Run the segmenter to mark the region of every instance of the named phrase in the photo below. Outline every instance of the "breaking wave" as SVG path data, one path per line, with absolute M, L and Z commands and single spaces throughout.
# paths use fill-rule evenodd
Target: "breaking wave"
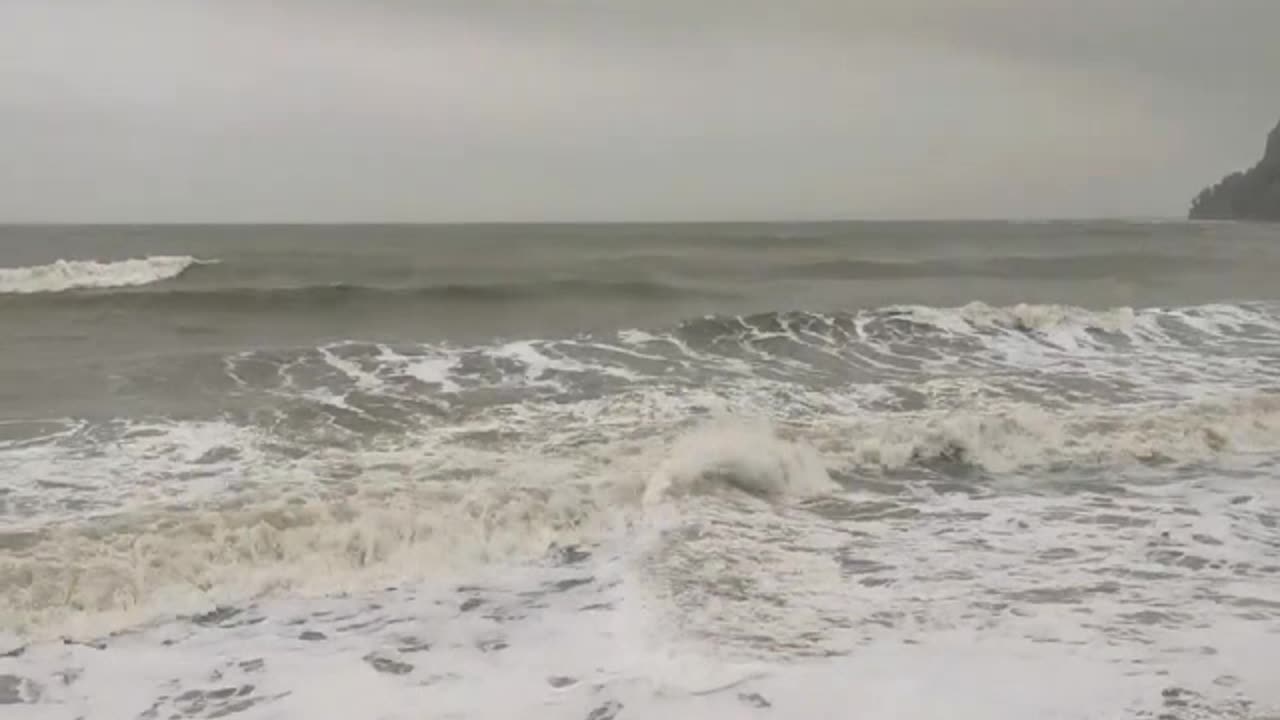
M 732 496 L 784 502 L 841 492 L 842 484 L 899 488 L 897 481 L 1013 474 L 1051 483 L 1106 473 L 1268 461 L 1280 447 L 1280 322 L 1273 304 L 1095 310 L 1061 305 L 972 305 L 957 307 L 899 306 L 829 314 L 800 311 L 696 318 L 665 329 L 474 345 L 339 343 L 317 348 L 250 351 L 201 362 L 197 384 L 275 400 L 271 416 L 238 415 L 204 426 L 189 420 L 118 430 L 88 421 L 61 434 L 0 441 L 0 465 L 8 484 L 0 511 L 12 524 L 0 536 L 0 625 L 49 633 L 79 618 L 97 628 L 110 616 L 127 625 L 150 614 L 281 592 L 327 592 L 545 558 L 551 548 L 602 542 L 669 513 L 679 515 Z
M 683 432 L 626 437 L 639 420 L 628 407 L 589 419 L 586 424 L 622 431 L 591 445 L 540 444 L 532 438 L 479 454 L 451 441 L 436 445 L 421 438 L 408 443 L 403 456 L 438 458 L 427 465 L 411 468 L 379 455 L 349 459 L 368 468 L 343 479 L 323 476 L 340 463 L 341 453 L 319 453 L 305 464 L 281 466 L 264 457 L 249 473 L 313 478 L 279 495 L 203 501 L 183 510 L 168 503 L 138 506 L 84 523 L 70 522 L 0 535 L 0 623 L 32 633 L 137 623 L 157 611 L 191 610 L 282 592 L 312 594 L 373 587 L 426 577 L 449 578 L 480 568 L 543 560 L 558 547 L 601 544 L 651 519 L 682 514 L 712 495 L 743 495 L 785 503 L 839 492 L 840 486 L 908 470 L 949 474 L 970 468 L 993 473 L 1062 468 L 1078 471 L 1187 465 L 1259 454 L 1265 459 L 1280 446 L 1280 396 L 1260 395 L 1227 402 L 1114 412 L 1102 408 L 1058 414 L 1028 405 L 907 414 L 856 413 L 782 423 L 726 418 L 690 425 L 688 406 L 671 407 L 672 417 L 650 417 L 660 427 L 683 426 Z M 566 422 L 549 409 L 536 425 L 558 433 Z
M 507 487 L 484 483 L 468 488 L 405 489 L 393 496 L 359 492 L 345 499 L 282 498 L 214 509 L 136 511 L 86 524 L 72 524 L 36 532 L 0 534 L 6 557 L 0 560 L 0 624 L 23 632 L 101 630 L 148 620 L 153 612 L 201 611 L 215 604 L 283 593 L 316 594 L 378 586 L 426 577 L 445 578 L 486 565 L 536 560 L 555 548 L 601 537 L 612 517 L 607 495 L 584 488 Z
M 613 446 L 599 452 L 607 468 L 586 469 L 535 455 L 513 468 L 508 457 L 479 470 L 482 477 L 447 478 L 427 472 L 406 482 L 375 472 L 324 496 L 306 490 L 180 509 L 169 505 L 136 508 L 83 523 L 71 522 L 28 531 L 0 533 L 0 624 L 27 634 L 98 632 L 149 620 L 154 613 L 201 612 L 213 605 L 284 593 L 319 594 L 376 587 L 425 578 L 448 579 L 484 567 L 553 560 L 558 548 L 597 545 L 643 521 L 646 506 L 670 499 L 679 513 L 679 498 L 722 490 L 778 499 L 807 497 L 836 489 L 816 451 L 801 442 L 780 439 L 766 424 L 729 420 L 704 425 L 669 442 L 655 438 L 645 450 L 627 457 Z M 319 472 L 332 463 L 330 458 L 291 472 Z
M 709 316 L 686 321 L 679 329 L 681 336 L 711 340 L 730 337 L 761 337 L 773 334 L 821 335 L 826 342 L 852 342 L 887 328 L 895 339 L 917 334 L 941 333 L 978 336 L 985 331 L 1013 331 L 1051 335 L 1070 334 L 1082 341 L 1099 333 L 1128 336 L 1132 340 L 1154 339 L 1177 342 L 1179 338 L 1169 329 L 1197 332 L 1203 335 L 1224 336 L 1251 330 L 1266 333 L 1280 333 L 1280 308 L 1264 303 L 1214 304 L 1174 308 L 1120 306 L 1102 309 L 1056 304 L 1035 304 L 991 305 L 981 301 L 959 306 L 896 305 L 850 312 L 819 313 L 803 311 L 769 312 L 738 316 Z
M 1081 408 L 1062 413 L 1024 404 L 988 408 L 877 417 L 832 419 L 824 434 L 833 439 L 822 447 L 840 457 L 845 466 L 865 470 L 895 471 L 910 468 L 968 467 L 995 473 L 1061 467 L 1081 469 L 1138 465 L 1192 465 L 1224 457 L 1266 456 L 1280 449 L 1280 395 L 1262 394 L 1217 402 L 1203 402 L 1171 407 L 1117 409 Z
M 144 286 L 178 277 L 194 265 L 206 262 L 190 256 L 149 256 L 144 258 L 115 261 L 79 260 L 61 260 L 45 265 L 9 268 L 0 268 L 0 294 L 22 294 L 55 293 L 81 289 L 99 289 Z
M 746 423 L 721 420 L 703 426 L 680 438 L 648 481 L 645 490 L 645 504 L 653 504 L 665 498 L 729 488 L 763 497 L 802 497 L 830 491 L 835 487 L 819 454 L 806 444 L 781 438 L 764 423 Z

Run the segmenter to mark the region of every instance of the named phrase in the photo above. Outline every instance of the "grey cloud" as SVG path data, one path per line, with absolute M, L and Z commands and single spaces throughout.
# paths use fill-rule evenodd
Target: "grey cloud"
M 1280 109 L 1269 72 L 1280 65 L 1273 29 L 1280 26 L 1280 3 L 1245 0 L 1213 4 L 1179 0 L 985 2 L 976 0 L 846 2 L 735 0 L 595 0 L 495 1 L 321 0 L 305 3 L 9 0 L 0 5 L 0 137 L 8 161 L 0 167 L 0 219 L 323 220 L 589 219 L 1179 214 L 1198 186 L 1253 158 Z

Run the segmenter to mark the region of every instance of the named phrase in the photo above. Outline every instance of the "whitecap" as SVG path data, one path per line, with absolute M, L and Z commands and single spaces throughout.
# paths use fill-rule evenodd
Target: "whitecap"
M 63 292 L 76 289 L 107 288 L 141 286 L 176 278 L 194 265 L 215 262 L 202 260 L 189 256 L 150 256 L 117 261 L 77 260 L 61 259 L 47 265 L 0 268 L 0 294 L 26 294 Z

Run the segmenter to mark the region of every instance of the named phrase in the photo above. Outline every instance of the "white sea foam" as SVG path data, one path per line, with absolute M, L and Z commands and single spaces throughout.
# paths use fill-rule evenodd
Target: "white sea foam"
M 394 578 L 451 575 L 492 561 L 536 557 L 553 544 L 595 542 L 639 517 L 643 506 L 668 505 L 680 513 L 711 495 L 738 494 L 788 502 L 838 492 L 831 475 L 857 478 L 906 469 L 973 467 L 995 472 L 1071 467 L 1074 472 L 1223 461 L 1256 464 L 1280 449 L 1280 397 L 1265 393 L 1196 404 L 1157 403 L 1125 408 L 1083 405 L 1057 412 L 1026 403 L 980 402 L 961 408 L 888 413 L 832 408 L 770 423 L 769 393 L 726 398 L 711 392 L 654 389 L 567 403 L 526 403 L 501 407 L 443 427 L 428 424 L 380 447 L 308 447 L 304 454 L 274 451 L 270 437 L 225 422 L 137 424 L 100 438 L 82 428 L 0 448 L 0 468 L 7 472 L 8 529 L 28 534 L 0 559 L 0 610 L 7 624 L 40 631 L 82 616 L 91 626 L 101 614 L 123 623 L 211 598 L 232 600 L 280 590 L 315 592 L 370 587 Z M 378 379 L 353 365 L 348 375 L 372 388 Z M 723 416 L 710 422 L 694 422 L 701 407 Z
M 1160 324 L 1165 321 L 1175 321 L 1191 327 L 1208 337 L 1225 338 L 1251 324 L 1271 332 L 1280 331 L 1280 321 L 1274 308 L 1257 304 L 1238 305 L 1214 304 L 1181 308 L 1145 308 L 1117 307 L 1101 310 L 1066 305 L 1024 304 L 996 307 L 979 301 L 959 307 L 903 306 L 896 309 L 907 314 L 911 319 L 959 335 L 972 335 L 975 330 L 1003 330 L 1033 333 L 1053 341 L 1063 349 L 1076 350 L 1097 345 L 1089 333 L 1100 332 L 1125 337 L 1134 342 L 1159 344 L 1179 342 Z M 1270 342 L 1275 343 L 1277 338 L 1271 337 Z
M 476 486 L 447 488 L 379 487 L 339 500 L 308 500 L 298 497 L 223 509 L 137 512 L 87 525 L 68 525 L 9 540 L 18 543 L 0 558 L 0 624 L 35 636 L 103 633 L 167 615 L 199 611 L 217 603 L 238 604 L 259 596 L 286 593 L 301 596 L 360 590 L 416 579 L 449 580 L 490 565 L 536 560 L 556 545 L 568 545 L 602 539 L 626 511 L 610 494 L 582 486 L 553 489 L 487 482 Z
M 0 473 L 6 484 L 0 515 L 6 527 L 19 531 L 89 516 L 106 515 L 142 506 L 167 505 L 189 506 L 229 492 L 242 490 L 259 476 L 271 474 L 273 483 L 288 483 L 289 466 L 273 461 L 262 449 L 262 432 L 222 420 L 174 422 L 117 422 L 104 427 L 82 422 L 66 422 L 61 430 L 33 440 L 0 442 Z
M 0 294 L 25 294 L 62 292 L 76 289 L 111 288 L 147 285 L 177 277 L 194 265 L 214 261 L 204 261 L 188 256 L 148 256 L 148 257 L 114 261 L 80 260 L 60 260 L 46 265 L 6 268 L 0 268 Z
M 1252 395 L 1185 405 L 1150 405 L 1131 408 L 1081 407 L 1057 412 L 1026 403 L 1005 403 L 961 410 L 831 418 L 825 421 L 822 432 L 827 450 L 856 466 L 896 470 L 915 465 L 938 462 L 964 464 L 996 472 L 1069 465 L 1079 468 L 1140 463 L 1193 463 L 1228 457 L 1243 459 L 1280 451 L 1280 396 L 1269 394 Z
M 722 420 L 702 426 L 680 438 L 647 482 L 644 501 L 652 504 L 669 497 L 706 492 L 719 488 L 728 488 L 766 497 L 802 497 L 830 491 L 835 487 L 818 453 L 808 445 L 779 438 L 766 423 Z
M 840 716 L 855 706 L 868 719 L 956 717 L 969 719 L 1140 717 L 1268 717 L 1280 708 L 1280 695 L 1272 679 L 1280 651 L 1268 630 L 1275 596 L 1266 529 L 1257 519 L 1277 507 L 1274 483 L 1258 481 L 1231 488 L 1174 483 L 1098 505 L 1099 498 L 921 496 L 898 504 L 854 495 L 731 512 L 712 495 L 686 507 L 687 530 L 640 543 L 632 534 L 565 563 L 489 564 L 460 584 L 432 580 L 325 597 L 275 596 L 192 620 L 165 621 L 113 636 L 78 635 L 72 643 L 38 642 L 0 660 L 0 675 L 12 675 L 22 716 L 44 719 L 184 714 L 269 718 L 418 717 L 424 707 L 444 718 L 674 717 Z
M 554 394 L 558 403 L 631 389 L 648 392 L 674 387 L 701 387 L 727 399 L 753 399 L 778 417 L 818 408 L 828 415 L 856 414 L 869 405 L 892 411 L 894 399 L 927 396 L 930 409 L 966 411 L 982 397 L 1029 400 L 1050 409 L 1089 403 L 1100 405 L 1214 400 L 1280 381 L 1280 320 L 1273 309 L 1260 306 L 1207 306 L 1170 310 L 1121 308 L 1104 312 L 1057 306 L 922 308 L 867 312 L 848 317 L 802 314 L 716 320 L 684 330 L 660 334 L 624 332 L 615 337 L 532 340 L 461 347 L 442 346 L 392 347 L 342 343 L 287 359 L 250 353 L 228 360 L 228 372 L 239 379 L 238 362 L 279 367 L 274 376 L 256 373 L 261 391 L 306 394 L 319 370 L 343 376 L 309 389 L 330 405 L 345 406 L 349 393 L 456 407 L 507 399 L 542 403 Z M 936 391 L 949 387 L 967 394 L 944 396 Z M 900 324 L 903 318 L 944 332 Z
M 256 455 L 257 466 L 231 465 L 247 478 L 270 474 L 273 485 L 204 499 L 199 504 L 149 503 L 141 498 L 89 523 L 66 522 L 24 534 L 0 561 L 0 623 L 38 635 L 91 628 L 99 632 L 214 602 L 237 602 L 266 593 L 321 593 L 356 590 L 409 579 L 454 577 L 490 564 L 537 559 L 553 546 L 600 542 L 641 519 L 641 499 L 651 504 L 680 497 L 719 489 L 781 499 L 806 497 L 836 489 L 817 453 L 802 442 L 781 439 L 765 423 L 724 420 L 682 434 L 670 445 L 654 438 L 633 449 L 612 442 L 565 459 L 546 454 L 541 445 L 470 449 L 439 437 L 436 443 L 385 452 L 365 450 L 359 458 L 344 457 L 340 451 L 316 451 L 307 459 L 289 462 Z M 164 449 L 179 435 L 150 436 L 143 455 Z M 180 474 L 182 459 L 162 456 L 152 461 Z M 350 480 L 325 477 L 336 468 Z
M 108 621 L 113 627 L 208 601 L 238 601 L 264 593 L 349 591 L 404 579 L 454 575 L 493 562 L 536 558 L 554 544 L 593 542 L 631 523 L 643 505 L 669 505 L 677 514 L 723 491 L 789 502 L 836 492 L 832 469 L 849 478 L 920 466 L 963 464 L 993 471 L 1071 466 L 1075 471 L 1221 459 L 1264 461 L 1280 447 L 1280 399 L 1267 395 L 1211 405 L 1158 407 L 1121 415 L 1091 408 L 1060 416 L 1032 406 L 993 406 L 979 413 L 835 416 L 771 427 L 762 420 L 714 420 L 672 437 L 634 435 L 637 423 L 686 424 L 691 406 L 709 399 L 694 397 L 640 396 L 631 405 L 597 401 L 506 415 L 499 425 L 486 420 L 416 438 L 388 451 L 313 450 L 303 458 L 269 455 L 258 439 L 224 425 L 133 428 L 105 447 L 22 446 L 0 454 L 10 472 L 9 504 L 28 521 L 8 523 L 20 535 L 0 542 L 16 543 L 0 561 L 0 613 L 6 625 L 38 630 Z M 465 438 L 488 428 L 527 433 L 525 438 L 491 447 L 469 446 Z M 80 519 L 87 502 L 105 516 Z
M 624 436 L 584 446 L 574 433 L 627 430 L 638 413 L 680 413 L 683 403 L 628 408 L 625 417 L 592 414 L 529 418 L 528 426 L 546 426 L 549 436 L 481 450 L 455 444 L 448 436 L 387 453 L 368 450 L 354 458 L 334 449 L 294 461 L 274 460 L 249 447 L 236 457 L 180 452 L 173 446 L 193 431 L 203 448 L 220 449 L 230 436 L 218 428 L 141 435 L 121 456 L 98 458 L 101 481 L 84 471 L 84 487 L 42 486 L 44 500 L 108 493 L 134 493 L 115 517 L 37 530 L 1 561 L 5 624 L 39 631 L 74 623 L 125 625 L 152 614 L 216 600 L 234 601 L 266 592 L 328 592 L 369 587 L 404 578 L 453 576 L 487 563 L 539 557 L 549 546 L 596 541 L 636 520 L 640 504 L 671 503 L 678 514 L 705 495 L 727 491 L 791 502 L 839 491 L 829 473 L 833 467 L 846 474 L 937 463 L 963 463 L 994 471 L 1070 464 L 1077 470 L 1135 462 L 1190 462 L 1275 449 L 1280 441 L 1280 400 L 1256 398 L 1221 405 L 1158 411 L 1127 418 L 1080 416 L 1061 418 L 1030 408 L 995 410 L 991 414 L 850 419 L 829 418 L 819 425 L 787 424 L 781 434 L 766 422 L 722 419 L 699 425 L 668 442 L 654 437 L 632 444 Z M 167 486 L 156 473 L 189 474 L 187 466 L 208 471 L 212 488 L 172 486 L 149 503 L 139 491 L 159 492 Z M 219 495 L 228 481 L 268 476 L 272 485 Z M 547 449 L 569 443 L 578 448 L 572 455 L 547 454 Z M 111 477 L 137 484 L 114 486 Z
M 570 718 L 646 715 L 725 718 L 757 714 L 836 716 L 855 706 L 867 717 L 1247 717 L 1280 703 L 1267 673 L 1280 659 L 1271 633 L 1280 614 L 1276 468 L 1280 429 L 1275 309 L 1241 306 L 1096 311 L 1056 306 L 972 307 L 907 311 L 912 326 L 881 310 L 843 318 L 807 315 L 749 318 L 662 333 L 508 343 L 466 348 L 343 345 L 228 360 L 237 388 L 281 395 L 281 420 L 241 428 L 230 421 L 138 424 L 98 435 L 88 425 L 0 444 L 1 506 L 14 520 L 0 535 L 0 624 L 25 638 L 0 637 L 0 656 L 33 639 L 25 654 L 0 657 L 0 686 L 29 717 L 220 715 L 247 717 L 410 717 L 426 706 L 442 716 Z M 172 619 L 222 604 L 242 612 L 226 622 Z M 132 627 L 99 648 L 47 640 L 63 632 L 84 640 Z M 396 431 L 361 435 L 389 407 Z M 359 415 L 355 430 L 328 444 L 342 420 Z

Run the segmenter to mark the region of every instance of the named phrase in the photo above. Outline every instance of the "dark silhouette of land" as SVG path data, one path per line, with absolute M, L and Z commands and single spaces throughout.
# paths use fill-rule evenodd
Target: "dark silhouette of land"
M 1280 221 L 1280 124 L 1269 133 L 1263 157 L 1255 166 L 1246 171 L 1232 173 L 1216 184 L 1203 190 L 1193 201 L 1189 215 L 1190 219 L 1228 219 L 1270 221 Z

